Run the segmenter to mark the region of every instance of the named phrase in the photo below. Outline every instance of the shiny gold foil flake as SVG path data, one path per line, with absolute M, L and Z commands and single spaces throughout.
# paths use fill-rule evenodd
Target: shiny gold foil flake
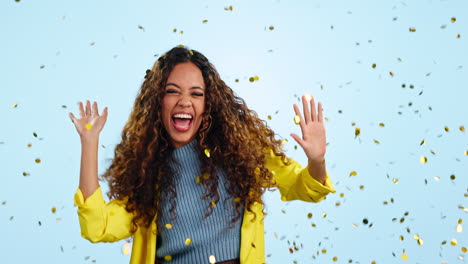
M 467 157 L 468 155 L 468 150 L 465 150 L 464 153 Z
M 39 137 L 38 136 L 36 132 L 33 132 L 33 136 L 35 137 Z
M 294 122 L 296 125 L 300 123 L 300 116 L 299 115 L 295 115 L 294 120 Z
M 122 245 L 122 252 L 124 255 L 128 255 L 131 251 L 131 248 L 130 243 L 126 242 Z
M 210 204 L 212 208 L 213 207 L 216 207 L 216 202 L 212 200 Z
M 206 19 L 201 22 L 203 23 L 208 23 L 208 20 Z
M 138 25 L 138 29 L 139 29 L 143 31 L 145 31 L 144 27 L 140 25 Z
M 85 127 L 87 130 L 91 130 L 92 129 L 92 125 L 90 124 L 86 124 Z
M 463 232 L 463 228 L 461 223 L 458 223 L 456 227 L 456 232 L 458 233 L 462 233 Z
M 170 255 L 166 255 L 165 257 L 164 255 L 164 260 L 170 262 L 168 261 L 172 261 L 172 256 Z
M 451 20 L 452 23 L 456 22 L 456 17 L 452 17 Z
M 423 241 L 420 237 L 419 239 L 417 239 L 418 244 L 422 246 L 424 242 Z
M 357 174 L 357 172 L 356 171 L 352 171 L 351 173 L 350 171 L 349 177 L 356 176 Z
M 322 216 L 324 218 L 328 217 L 327 216 L 327 213 L 323 213 Z
M 216 259 L 214 255 L 210 255 L 209 258 L 209 263 L 212 264 L 216 263 Z
M 456 178 L 456 176 L 452 174 L 451 176 L 450 174 L 450 179 L 453 180 L 457 179 Z
M 450 242 L 450 243 L 452 246 L 456 246 L 458 243 L 456 239 L 452 239 Z
M 426 140 L 424 139 L 423 139 L 420 144 L 421 145 L 425 145 L 426 144 Z
M 427 163 L 427 157 L 423 156 L 420 158 L 420 162 L 423 164 Z
M 468 251 L 466 247 L 462 247 L 461 249 L 462 253 L 467 253 Z
M 444 129 L 446 132 L 449 132 L 449 127 L 447 126 L 445 126 Z
M 178 31 L 177 30 L 175 27 L 173 30 L 174 33 Z
M 250 77 L 249 80 L 250 82 L 254 82 L 254 77 Z
M 257 76 L 252 77 L 254 78 L 254 81 L 258 81 L 259 79 L 259 77 Z
M 209 149 L 205 149 L 204 152 L 204 153 L 209 159 L 210 155 L 210 150 Z
M 340 198 L 342 198 L 346 195 L 344 193 L 340 193 L 339 197 L 340 195 Z
M 41 163 L 41 159 L 40 158 L 36 158 L 35 161 L 37 163 Z
M 233 202 L 237 203 L 241 201 L 241 198 L 239 197 L 237 197 L 233 199 Z
M 326 254 L 327 253 L 327 249 L 323 248 L 321 251 L 322 254 Z
M 51 210 L 52 213 L 56 213 L 56 207 L 52 207 Z
M 338 258 L 336 256 L 331 259 L 335 262 L 338 261 Z
M 196 176 L 195 181 L 197 182 L 195 183 L 200 183 L 201 181 L 201 177 L 200 176 Z
M 30 176 L 30 173 L 26 172 L 23 172 L 22 174 L 24 177 L 29 176 Z
M 172 227 L 172 224 L 168 223 L 166 224 L 165 225 L 166 229 L 172 229 L 173 225 Z
M 314 216 L 313 215 L 312 213 L 308 213 L 307 216 L 308 219 L 310 219 Z
M 186 244 L 184 245 L 190 245 L 192 242 L 193 241 L 189 238 L 187 238 L 184 243 Z
M 270 115 L 267 116 L 268 120 L 272 120 L 272 116 Z
M 380 141 L 374 139 L 374 143 L 376 144 L 380 144 Z
M 383 123 L 379 123 L 380 128 L 381 127 L 385 127 L 385 124 Z
M 372 68 L 376 69 L 374 68 L 376 68 L 376 64 L 374 64 L 376 63 L 372 64 Z
M 404 238 L 401 234 L 399 238 L 401 240 L 399 241 L 404 241 Z
M 462 36 L 460 34 L 456 34 L 456 38 L 460 38 Z
M 462 132 L 465 132 L 465 127 L 463 126 L 459 126 L 459 130 Z
M 193 56 L 194 54 L 192 50 L 190 49 L 188 50 L 189 54 Z
M 394 77 L 394 73 L 393 72 L 389 72 L 389 75 L 392 77 Z
M 359 136 L 361 132 L 360 128 L 356 127 L 355 130 L 355 137 Z
M 434 176 L 434 180 L 439 181 L 440 179 L 440 177 L 436 176 Z
M 364 185 L 360 185 L 359 187 L 362 191 L 364 189 Z
M 401 255 L 401 259 L 406 261 L 407 259 L 408 261 L 408 256 L 405 252 Z
M 274 30 L 274 26 L 269 26 L 269 30 Z
M 17 108 L 18 104 L 17 105 L 16 103 L 12 105 L 14 106 L 12 107 Z
M 223 8 L 225 9 L 224 10 L 228 11 L 232 11 L 233 9 L 232 5 L 228 7 Z
M 28 142 L 27 147 L 32 147 L 32 145 L 33 144 L 29 143 Z
M 399 181 L 397 178 L 393 178 L 393 183 L 397 184 Z
M 412 32 L 416 32 L 416 29 L 414 28 L 409 28 L 409 31 Z
M 206 173 L 208 172 L 204 173 L 203 174 L 202 176 L 204 177 L 202 178 L 206 180 L 210 178 L 210 173 Z

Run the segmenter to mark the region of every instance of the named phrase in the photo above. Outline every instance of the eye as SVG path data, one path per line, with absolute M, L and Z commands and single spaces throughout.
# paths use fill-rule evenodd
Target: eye
M 179 92 L 173 89 L 167 89 L 166 92 L 166 94 L 173 94 Z
M 202 93 L 194 92 L 196 93 L 192 93 L 192 95 L 199 97 L 201 97 L 205 95 Z

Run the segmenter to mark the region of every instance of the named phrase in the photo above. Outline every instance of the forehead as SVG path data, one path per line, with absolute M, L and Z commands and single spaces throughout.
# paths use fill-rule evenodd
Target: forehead
M 175 66 L 170 73 L 168 78 L 167 83 L 174 83 L 181 86 L 185 86 L 189 87 L 198 86 L 205 87 L 205 85 L 201 70 L 194 64 L 190 62 L 180 63 Z

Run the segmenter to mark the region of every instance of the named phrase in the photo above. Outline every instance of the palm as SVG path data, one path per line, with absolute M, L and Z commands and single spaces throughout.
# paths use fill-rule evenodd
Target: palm
M 69 113 L 70 118 L 74 124 L 77 131 L 81 137 L 98 136 L 105 124 L 107 119 L 108 112 L 106 107 L 103 111 L 101 115 L 99 115 L 97 102 L 94 102 L 92 108 L 88 100 L 86 104 L 86 109 L 83 108 L 83 103 L 79 101 L 79 107 L 80 117 L 79 119 L 74 117 L 73 113 Z
M 310 161 L 322 161 L 326 151 L 326 136 L 324 124 L 323 122 L 322 107 L 321 103 L 318 103 L 317 110 L 315 108 L 315 102 L 312 97 L 309 102 L 304 95 L 302 98 L 304 116 L 302 116 L 298 106 L 294 104 L 294 110 L 296 114 L 300 119 L 299 125 L 300 125 L 302 134 L 302 138 L 295 134 L 290 134 L 302 148 Z

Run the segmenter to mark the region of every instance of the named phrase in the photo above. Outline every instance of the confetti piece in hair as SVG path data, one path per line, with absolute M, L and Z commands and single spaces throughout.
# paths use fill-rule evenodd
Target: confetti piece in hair
M 361 132 L 360 128 L 356 127 L 355 130 L 355 137 L 359 136 Z
M 40 158 L 36 158 L 35 161 L 37 163 L 41 163 L 41 159 Z
M 356 171 L 352 171 L 351 173 L 350 171 L 349 177 L 356 176 L 357 174 L 357 172 Z
M 209 149 L 205 149 L 204 152 L 204 153 L 209 159 L 210 155 L 210 150 Z
M 201 181 L 201 177 L 200 176 L 196 176 L 195 181 L 197 182 L 195 183 L 200 183 Z
M 186 244 L 184 245 L 190 245 L 192 242 L 193 241 L 189 238 L 187 238 L 184 243 Z
M 185 46 L 181 44 L 179 44 L 178 47 L 181 48 L 185 48 Z M 164 53 L 164 55 L 165 55 L 165 54 Z
M 216 207 L 216 202 L 212 200 L 210 204 L 212 208 L 213 207 Z
M 216 259 L 214 255 L 210 255 L 209 258 L 209 260 L 210 264 L 212 264 L 216 263 Z
M 420 162 L 423 164 L 427 163 L 427 157 L 423 156 L 420 158 Z
M 172 256 L 170 255 L 166 255 L 165 257 L 164 255 L 164 260 L 170 262 L 168 261 L 172 261 Z
M 190 49 L 188 50 L 189 54 L 193 56 L 194 54 L 192 50 Z
M 465 132 L 465 127 L 464 126 L 460 126 L 459 129 L 461 132 Z
M 458 243 L 456 239 L 452 239 L 450 242 L 450 243 L 452 246 L 456 246 Z
M 204 173 L 203 174 L 202 176 L 204 177 L 202 178 L 206 180 L 210 178 L 210 173 L 206 173 L 208 172 Z
M 297 124 L 301 123 L 300 122 L 300 116 L 299 115 L 295 115 L 294 119 L 294 123 Z
M 124 255 L 128 255 L 131 251 L 131 247 L 129 242 L 124 242 L 124 244 L 122 246 L 122 252 Z
M 56 207 L 52 207 L 51 210 L 52 213 L 56 213 Z
M 407 259 L 408 261 L 408 255 L 404 252 L 401 257 L 401 259 L 406 261 Z
M 165 225 L 166 229 L 172 229 L 172 224 L 168 223 L 166 224 Z
M 241 198 L 239 197 L 237 197 L 233 199 L 233 202 L 237 203 L 241 201 Z
M 86 124 L 85 127 L 87 130 L 91 130 L 92 129 L 92 125 L 90 124 Z
M 416 32 L 416 29 L 414 28 L 409 28 L 409 31 L 412 32 Z

